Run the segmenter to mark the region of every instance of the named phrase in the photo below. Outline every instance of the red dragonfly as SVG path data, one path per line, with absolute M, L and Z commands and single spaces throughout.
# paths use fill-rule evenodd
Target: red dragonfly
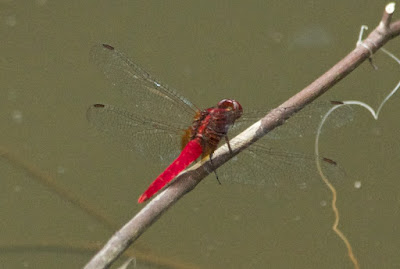
M 192 125 L 183 132 L 181 140 L 181 153 L 150 185 L 146 191 L 139 197 L 138 202 L 142 203 L 150 198 L 167 184 L 192 163 L 201 156 L 204 158 L 211 155 L 217 147 L 221 139 L 225 138 L 228 143 L 227 134 L 229 127 L 234 124 L 235 120 L 241 117 L 243 110 L 239 102 L 231 99 L 222 99 L 216 106 L 204 110 L 200 110 L 196 108 L 188 101 L 182 97 L 178 96 L 175 92 L 162 85 L 155 80 L 151 78 L 149 74 L 131 62 L 111 46 L 106 44 L 103 44 L 92 49 L 92 54 L 98 61 L 99 65 L 103 67 L 103 71 L 108 75 L 112 74 L 120 76 L 119 72 L 128 72 L 127 75 L 134 80 L 138 87 L 134 87 L 134 91 L 135 97 L 147 99 L 147 95 L 158 95 L 176 104 L 187 107 L 194 110 Z M 99 114 L 108 113 L 119 113 L 113 107 L 102 104 L 94 104 L 89 108 L 88 113 L 89 119 L 93 119 Z M 141 122 L 145 124 L 162 124 L 152 120 L 147 122 Z M 124 71 L 121 66 L 129 67 Z M 175 114 L 168 113 L 170 116 Z
M 209 156 L 211 157 L 218 145 L 221 139 L 225 138 L 228 144 L 227 133 L 230 126 L 242 115 L 243 111 L 241 106 L 237 101 L 229 99 L 224 99 L 217 103 L 217 107 L 212 107 L 201 111 L 197 111 L 193 120 L 192 126 L 188 128 L 182 136 L 181 142 L 182 150 L 179 156 L 155 179 L 144 193 L 139 197 L 138 202 L 142 203 L 150 198 L 192 163 L 202 155 L 202 158 Z
M 138 202 L 142 203 L 150 198 L 193 162 L 200 157 L 204 158 L 211 155 L 217 147 L 221 139 L 225 139 L 228 143 L 227 134 L 228 130 L 243 113 L 242 107 L 237 101 L 229 99 L 221 100 L 216 106 L 203 110 L 199 109 L 175 91 L 163 85 L 153 78 L 149 74 L 111 46 L 104 44 L 93 46 L 91 53 L 91 58 L 100 68 L 116 89 L 120 90 L 127 98 L 125 100 L 129 110 L 122 109 L 111 105 L 103 104 L 93 104 L 87 111 L 88 120 L 101 131 L 115 136 L 147 155 L 152 154 L 162 161 L 177 153 L 170 150 L 170 145 L 179 143 L 175 140 L 181 134 L 181 151 L 179 155 L 153 182 L 139 198 Z M 291 155 L 302 170 L 306 169 L 303 160 L 311 164 L 315 157 L 298 154 L 276 152 L 274 159 L 284 158 L 284 162 L 288 163 L 286 155 Z M 268 152 L 267 156 L 274 153 L 271 149 L 258 146 L 258 148 Z M 160 141 L 166 141 L 167 146 L 160 146 Z M 144 149 L 147 146 L 153 146 L 151 150 Z M 253 151 L 249 150 L 250 154 L 254 157 Z M 192 122 L 191 127 L 187 127 Z M 271 174 L 270 169 L 267 174 Z

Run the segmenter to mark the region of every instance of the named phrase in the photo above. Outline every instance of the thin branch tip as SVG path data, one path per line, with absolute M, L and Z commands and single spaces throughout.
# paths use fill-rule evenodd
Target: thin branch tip
M 395 2 L 390 2 L 390 3 L 386 5 L 385 10 L 385 12 L 389 14 L 393 14 L 395 10 Z
M 380 26 L 382 31 L 386 31 L 390 30 L 390 25 L 394 11 L 395 11 L 395 2 L 389 2 L 385 7 L 381 21 L 379 26 Z

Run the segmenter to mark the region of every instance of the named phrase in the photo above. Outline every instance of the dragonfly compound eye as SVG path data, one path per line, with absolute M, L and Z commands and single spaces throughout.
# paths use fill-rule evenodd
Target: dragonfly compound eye
M 236 118 L 238 118 L 242 115 L 243 111 L 242 107 L 238 101 L 231 99 L 223 99 L 217 104 L 218 108 L 227 109 L 231 110 L 231 111 L 235 112 L 236 116 Z

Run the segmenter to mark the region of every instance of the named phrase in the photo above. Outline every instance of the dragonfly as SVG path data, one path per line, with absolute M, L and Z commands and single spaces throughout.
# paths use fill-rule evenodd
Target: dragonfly
M 153 155 L 161 161 L 167 162 L 178 154 L 177 158 L 153 181 L 145 192 L 139 197 L 138 202 L 143 203 L 159 191 L 192 163 L 201 157 L 201 161 L 209 156 L 212 164 L 212 154 L 222 140 L 226 142 L 231 153 L 228 136 L 228 131 L 243 114 L 243 109 L 240 103 L 233 99 L 224 99 L 218 102 L 216 106 L 201 110 L 186 98 L 181 95 L 175 90 L 161 83 L 112 46 L 107 44 L 98 44 L 91 49 L 90 58 L 113 84 L 113 88 L 119 90 L 126 97 L 127 109 L 107 104 L 99 103 L 91 105 L 87 111 L 87 117 L 90 123 L 100 131 L 118 138 L 146 155 Z M 265 152 L 260 155 L 275 155 L 274 159 L 289 158 L 295 158 L 300 167 L 304 168 L 304 161 L 310 162 L 315 158 L 301 154 L 276 152 L 261 145 L 249 150 L 252 158 L 257 158 L 260 152 Z M 170 149 L 177 145 L 180 139 L 181 149 L 180 153 Z

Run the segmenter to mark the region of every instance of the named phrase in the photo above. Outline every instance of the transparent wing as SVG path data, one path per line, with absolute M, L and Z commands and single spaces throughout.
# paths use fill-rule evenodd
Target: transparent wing
M 141 154 L 152 161 L 157 161 L 162 164 L 168 164 L 179 155 L 180 147 L 180 140 L 183 133 L 178 124 L 167 124 L 161 121 L 156 121 L 120 108 L 105 104 L 96 104 L 89 107 L 87 111 L 87 117 L 92 126 L 111 139 L 126 146 L 128 150 L 133 150 Z
M 325 102 L 315 102 L 310 104 L 287 120 L 283 125 L 276 128 L 270 133 L 266 135 L 266 138 L 271 139 L 295 139 L 310 135 L 316 134 L 319 125 L 322 118 L 325 114 L 334 105 L 329 101 Z M 342 106 L 333 113 L 331 114 L 322 131 L 324 132 L 336 129 L 346 125 L 352 122 L 354 116 L 353 109 L 349 106 Z M 238 121 L 237 120 L 228 136 L 232 137 L 245 129 L 265 115 L 268 110 L 266 109 L 264 113 L 261 109 L 255 110 L 245 111 L 244 115 Z
M 152 120 L 163 122 L 169 122 L 174 121 L 181 124 L 183 127 L 189 125 L 197 109 L 192 103 L 168 87 L 163 85 L 154 79 L 144 70 L 135 64 L 125 56 L 110 45 L 98 44 L 93 47 L 90 52 L 90 58 L 92 62 L 96 64 L 105 75 L 111 82 L 114 89 L 120 91 L 127 99 L 126 101 L 129 106 L 129 111 L 137 115 L 142 115 Z
M 316 157 L 313 155 L 291 151 L 272 149 L 263 144 L 256 143 L 247 149 L 222 166 L 218 169 L 219 177 L 221 182 L 246 184 L 265 187 L 272 187 L 272 188 L 289 185 L 295 185 L 299 188 L 304 189 L 314 180 L 319 178 L 316 166 Z M 334 180 L 339 180 L 343 178 L 345 174 L 342 168 L 334 162 L 324 158 L 318 157 L 324 172 L 328 177 Z
M 173 90 L 155 80 L 148 73 L 111 46 L 103 44 L 97 44 L 90 50 L 90 58 L 112 83 L 112 89 L 124 97 L 118 104 L 119 108 L 112 105 L 102 104 L 96 104 L 89 107 L 87 111 L 87 119 L 96 129 L 105 134 L 110 138 L 126 145 L 129 150 L 134 150 L 153 160 L 159 160 L 163 164 L 171 161 L 179 154 L 180 146 L 180 138 L 184 129 L 190 126 L 197 109 L 192 103 Z
M 271 132 L 228 162 L 219 169 L 220 179 L 222 181 L 253 185 L 274 187 L 287 184 L 295 184 L 302 188 L 306 188 L 311 181 L 309 179 L 319 179 L 316 166 L 316 157 L 312 154 L 308 154 L 297 152 L 290 150 L 272 148 L 277 141 L 272 141 L 267 138 L 278 139 L 283 139 L 279 144 L 292 142 L 288 144 L 301 143 L 302 136 L 316 134 L 319 125 L 322 118 L 325 114 L 332 106 L 331 102 L 313 104 L 292 117 L 282 126 Z M 347 106 L 342 106 L 333 113 L 324 126 L 323 131 L 330 131 L 341 127 L 351 122 L 353 118 L 353 110 Z M 330 179 L 337 180 L 344 178 L 345 174 L 344 170 L 337 164 L 319 156 L 318 160 L 321 164 L 324 172 Z M 236 131 L 241 131 L 248 127 L 248 123 L 241 126 L 238 120 L 239 124 L 235 123 Z M 257 117 L 257 112 L 253 112 L 252 116 Z M 241 123 L 246 123 L 249 118 L 245 119 Z M 249 123 L 255 122 L 253 118 Z M 230 132 L 230 137 L 235 136 Z

